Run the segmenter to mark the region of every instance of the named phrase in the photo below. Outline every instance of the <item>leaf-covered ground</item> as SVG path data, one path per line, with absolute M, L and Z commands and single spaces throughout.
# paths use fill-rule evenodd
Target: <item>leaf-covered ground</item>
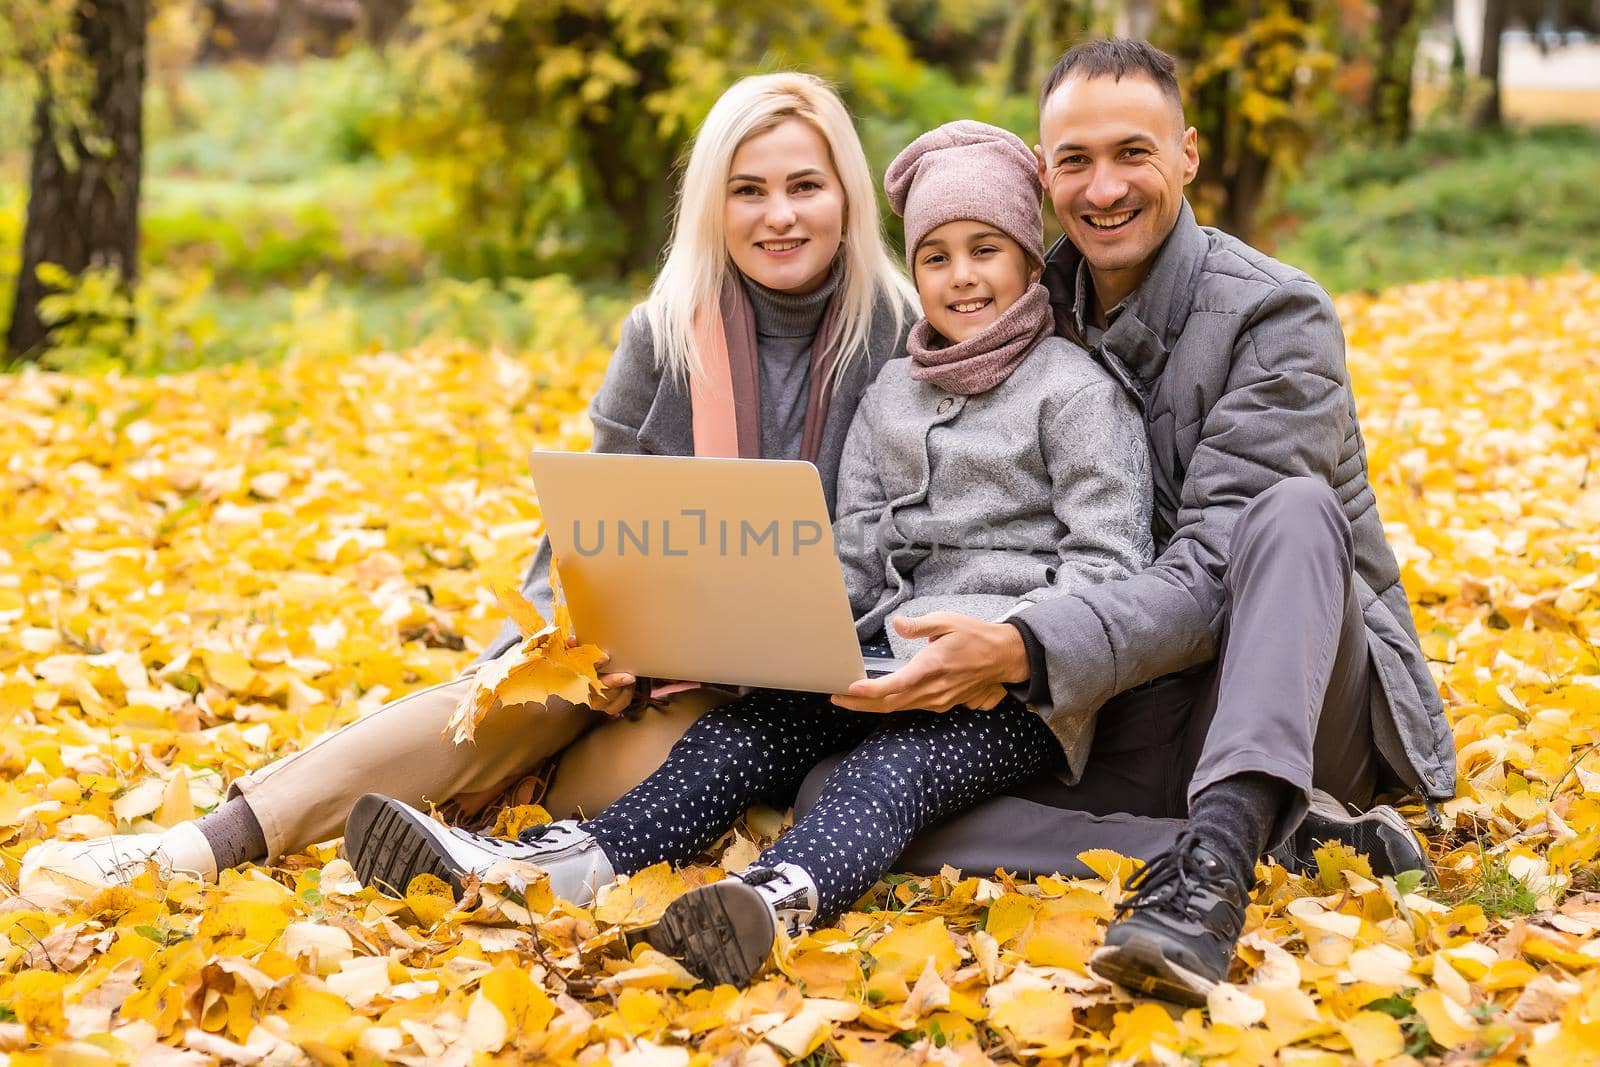
M 1428 839 L 1442 878 L 1436 889 L 1372 878 L 1361 862 L 1328 853 L 1319 878 L 1297 880 L 1266 866 L 1233 976 L 1204 1011 L 1178 1012 L 1114 992 L 1085 971 L 1130 866 L 1109 855 L 1093 857 L 1103 880 L 1015 883 L 997 875 L 891 880 L 835 926 L 782 946 L 782 970 L 748 990 L 695 988 L 676 964 L 625 937 L 712 868 L 651 869 L 587 909 L 485 891 L 458 910 L 419 882 L 404 902 L 362 891 L 331 846 L 209 885 L 147 876 L 86 901 L 47 906 L 8 893 L 0 902 L 0 1063 L 380 1062 L 459 1064 L 480 1057 L 653 1067 L 836 1060 L 875 1065 L 1021 1060 L 1288 1063 L 1488 1060 L 1569 1066 L 1600 1056 L 1600 759 L 1589 759 L 1600 731 L 1600 346 L 1600 276 L 1429 283 L 1342 302 L 1375 484 L 1458 739 L 1462 789 Z M 8 889 L 24 853 L 42 839 L 157 828 L 211 807 L 226 781 L 407 690 L 451 677 L 500 621 L 492 589 L 514 577 L 540 526 L 524 470 L 530 446 L 584 447 L 583 404 L 605 368 L 598 349 L 525 358 L 441 346 L 397 355 L 305 353 L 269 370 L 242 365 L 153 380 L 29 374 L 0 379 L 0 842 Z M 748 828 L 771 833 L 776 818 L 758 812 Z

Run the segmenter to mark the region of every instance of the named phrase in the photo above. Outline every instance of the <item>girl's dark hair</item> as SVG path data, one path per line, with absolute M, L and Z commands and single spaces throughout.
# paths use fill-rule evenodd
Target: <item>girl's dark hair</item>
M 1041 110 L 1055 89 L 1070 75 L 1091 78 L 1109 76 L 1117 80 L 1134 73 L 1148 77 L 1182 112 L 1182 98 L 1178 80 L 1176 62 L 1171 55 L 1145 41 L 1128 38 L 1101 38 L 1083 42 L 1072 47 L 1059 59 L 1044 80 L 1040 96 Z

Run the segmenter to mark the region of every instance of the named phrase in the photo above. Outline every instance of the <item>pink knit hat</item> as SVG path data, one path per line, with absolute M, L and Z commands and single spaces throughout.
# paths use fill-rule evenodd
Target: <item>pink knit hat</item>
M 885 186 L 892 209 L 905 220 L 906 256 L 913 264 L 917 247 L 930 232 L 953 220 L 973 220 L 991 225 L 1013 239 L 1036 265 L 1044 262 L 1041 214 L 1042 196 L 1035 156 L 1018 136 L 994 126 L 971 119 L 947 123 L 918 137 L 897 156 L 886 172 Z

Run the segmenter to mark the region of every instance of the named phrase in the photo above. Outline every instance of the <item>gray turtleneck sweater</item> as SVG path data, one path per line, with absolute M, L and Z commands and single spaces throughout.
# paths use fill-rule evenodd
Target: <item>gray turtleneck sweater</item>
M 811 293 L 796 296 L 776 291 L 743 277 L 754 315 L 758 353 L 762 456 L 774 459 L 795 459 L 800 457 L 808 394 L 809 372 L 813 342 L 828 302 L 839 285 L 842 268 L 837 260 L 823 285 Z

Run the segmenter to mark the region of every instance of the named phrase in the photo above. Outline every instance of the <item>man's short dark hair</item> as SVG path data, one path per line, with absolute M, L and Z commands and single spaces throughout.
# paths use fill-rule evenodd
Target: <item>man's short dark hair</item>
M 1057 62 L 1045 78 L 1040 95 L 1041 110 L 1057 87 L 1070 76 L 1092 78 L 1109 76 L 1118 81 L 1131 74 L 1142 75 L 1150 79 L 1178 108 L 1181 115 L 1183 106 L 1175 58 L 1145 41 L 1129 38 L 1100 38 L 1079 43 L 1068 50 Z

